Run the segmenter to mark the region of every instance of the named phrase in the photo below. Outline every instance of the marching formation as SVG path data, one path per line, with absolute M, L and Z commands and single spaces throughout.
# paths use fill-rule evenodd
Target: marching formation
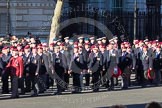
M 90 37 L 90 38 L 79 36 L 76 41 L 73 40 L 66 36 L 63 40 L 54 38 L 53 43 L 48 44 L 46 43 L 42 43 L 34 38 L 23 38 L 18 40 L 16 36 L 13 36 L 9 46 L 4 45 L 5 41 L 1 39 L 0 44 L 0 49 L 2 50 L 0 58 L 0 67 L 2 86 L 2 93 L 9 93 L 10 84 L 9 83 L 9 78 L 11 78 L 11 90 L 12 94 L 11 98 L 18 98 L 20 93 L 19 94 L 18 88 L 22 89 L 21 90 L 21 94 L 25 94 L 27 92 L 31 92 L 31 96 L 36 96 L 40 93 L 44 93 L 48 88 L 56 83 L 57 91 L 53 94 L 58 95 L 72 87 L 72 93 L 78 93 L 82 91 L 84 87 L 89 87 L 95 92 L 99 91 L 101 86 L 107 88 L 107 90 L 114 90 L 114 87 L 118 85 L 118 77 L 122 77 L 122 81 L 121 88 L 126 90 L 131 84 L 130 76 L 133 72 L 135 75 L 137 84 L 142 87 L 146 87 L 148 83 L 159 87 L 161 80 L 162 58 L 161 48 L 162 43 L 157 40 L 151 41 L 147 40 L 134 40 L 132 44 L 128 42 L 122 42 L 119 46 L 117 36 L 108 41 L 106 37 L 95 39 L 95 37 Z M 71 87 L 69 80 L 71 77 L 73 79 Z

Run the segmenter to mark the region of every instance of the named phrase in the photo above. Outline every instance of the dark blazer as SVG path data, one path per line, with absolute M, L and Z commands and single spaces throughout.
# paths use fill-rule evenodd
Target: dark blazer
M 69 69 L 70 62 L 71 56 L 70 52 L 68 50 L 64 50 L 63 54 L 65 55 L 67 65 L 66 69 Z
M 125 68 L 130 67 L 132 66 L 133 62 L 133 60 L 131 54 L 130 54 L 127 52 L 121 52 L 126 54 L 122 55 L 122 53 L 119 58 L 119 65 L 118 65 L 123 72 Z
M 23 57 L 24 65 L 24 73 L 29 73 L 29 71 L 30 59 L 32 55 L 31 52 L 28 56 L 25 54 L 21 57 Z
M 1 58 L 2 62 L 3 69 L 5 69 L 10 60 L 12 56 L 9 54 L 7 55 L 3 54 Z
M 157 70 L 162 69 L 162 52 L 160 51 L 161 52 L 157 54 L 156 50 L 153 54 L 152 52 L 153 65 L 153 69 Z
M 49 67 L 47 66 L 49 66 L 48 61 L 48 56 L 47 55 L 43 53 L 42 55 L 39 55 L 39 63 L 38 61 L 39 69 L 39 75 L 42 75 L 49 71 Z
M 53 64 L 53 56 L 54 52 L 49 50 L 47 54 L 48 62 L 49 66 L 48 66 L 50 71 L 51 68 L 50 66 L 54 65 Z
M 103 58 L 103 64 L 105 69 L 107 69 L 109 66 L 110 61 L 109 52 L 108 50 L 105 50 L 103 54 L 102 52 Z
M 83 54 L 84 60 L 85 64 L 84 62 L 86 71 L 88 68 L 88 66 L 90 62 L 89 55 L 90 57 L 91 50 L 89 49 L 90 50 L 83 49 Z
M 144 71 L 146 71 L 150 68 L 152 68 L 153 64 L 152 65 L 153 61 L 152 59 L 151 52 L 150 54 L 148 50 L 145 57 L 144 55 L 143 57 L 144 52 L 141 52 L 140 55 L 140 59 L 142 64 L 138 64 L 138 65 L 142 65 Z
M 120 53 L 119 55 L 119 50 L 113 50 L 111 53 L 110 49 L 108 52 L 107 58 L 107 62 L 109 62 L 109 67 L 111 68 L 118 65 L 119 63 L 119 57 Z M 115 54 L 115 56 L 111 54 L 113 53 L 112 52 Z
M 103 56 L 99 51 L 98 54 L 99 55 L 95 56 L 95 53 L 92 52 L 90 55 L 90 60 L 89 69 L 93 72 L 94 72 L 98 71 L 104 67 L 102 67 L 103 65 Z
M 73 57 L 76 55 L 74 53 L 73 56 L 72 56 L 70 61 L 69 70 L 72 70 L 72 72 L 79 73 L 83 71 L 84 68 L 85 70 L 85 66 L 84 62 L 85 64 L 83 53 L 80 54 L 79 53 L 77 57 Z
M 31 54 L 29 68 L 29 72 L 30 74 L 35 76 L 36 73 L 39 73 L 39 65 L 40 67 L 39 63 L 40 61 L 39 60 L 40 58 L 38 54 L 37 53 L 35 57 L 33 54 Z
M 59 65 L 56 62 L 57 57 L 56 57 L 56 53 L 53 54 L 53 65 L 56 70 L 56 68 L 60 68 L 60 67 L 66 69 L 67 68 L 67 61 L 66 61 L 66 58 L 64 54 L 59 52 L 59 55 L 58 56 L 59 56 L 59 60 L 60 60 Z M 59 67 L 58 67 L 59 66 Z

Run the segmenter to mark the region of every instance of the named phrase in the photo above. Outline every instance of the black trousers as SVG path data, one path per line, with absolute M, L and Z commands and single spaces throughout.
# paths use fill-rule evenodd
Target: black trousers
M 31 84 L 32 80 L 30 79 L 32 79 L 30 75 L 28 76 L 26 76 L 25 79 L 25 86 L 26 86 L 25 90 L 26 92 L 30 92 L 31 90 Z
M 48 88 L 52 86 L 53 88 L 54 80 L 49 76 L 51 75 L 47 75 L 46 84 L 47 89 L 50 89 Z
M 46 83 L 45 79 L 46 81 L 45 76 L 47 75 L 38 75 L 40 76 L 35 76 L 34 79 L 34 88 L 33 86 L 34 94 L 37 95 L 39 93 L 43 93 L 46 89 Z M 33 79 L 32 80 L 33 82 Z
M 2 93 L 9 93 L 9 81 L 8 83 L 9 76 L 9 72 L 6 71 L 3 75 L 2 73 Z
M 106 74 L 107 70 L 103 71 L 100 72 L 101 85 L 106 85 Z
M 19 96 L 18 91 L 18 79 L 20 79 L 16 76 L 12 76 L 12 84 L 11 82 L 12 90 L 12 96 L 10 97 L 18 97 Z
M 55 76 L 57 87 L 57 92 L 60 93 L 62 92 L 65 87 L 63 86 L 65 85 L 64 80 L 64 69 L 62 67 L 58 68 L 60 67 L 56 68 L 55 69 L 56 75 Z
M 92 80 L 93 86 L 93 90 L 97 90 L 98 92 L 100 83 L 99 77 L 100 75 L 100 71 L 99 70 L 97 71 L 92 73 Z
M 89 86 L 90 80 L 90 75 L 91 74 L 87 73 L 85 75 L 85 86 Z
M 69 84 L 69 74 L 68 73 L 64 73 L 64 80 L 66 84 Z
M 79 91 L 81 88 L 80 75 L 79 73 L 73 73 L 73 83 L 74 89 L 75 91 Z
M 24 94 L 25 93 L 24 82 L 24 77 L 18 79 L 18 85 L 20 86 L 17 86 L 21 89 L 21 93 Z

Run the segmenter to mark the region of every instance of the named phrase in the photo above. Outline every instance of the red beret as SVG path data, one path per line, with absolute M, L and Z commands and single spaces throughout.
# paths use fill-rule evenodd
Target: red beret
M 17 46 L 18 47 L 22 47 L 19 43 Z
M 43 50 L 43 47 L 37 47 L 37 49 L 39 49 Z
M 135 44 L 139 44 L 139 41 L 136 41 Z
M 61 43 L 60 46 L 65 46 L 65 44 L 63 43 Z
M 37 48 L 42 47 L 42 44 L 38 44 Z
M 95 45 L 91 48 L 93 49 L 97 49 L 99 48 Z
M 130 46 L 126 47 L 130 49 L 132 47 Z
M 157 45 L 156 48 L 161 48 L 161 46 L 159 45 Z
M 121 45 L 126 45 L 123 43 L 121 43 Z
M 30 49 L 30 47 L 31 46 L 27 45 L 23 48 L 26 49 Z
M 162 42 L 159 42 L 159 44 L 162 44 Z
M 101 44 L 98 44 L 99 47 L 103 46 L 102 42 Z
M 156 44 L 157 42 L 158 41 L 153 41 L 152 44 Z
M 82 46 L 78 46 L 78 48 L 84 48 Z
M 78 45 L 78 42 L 74 42 L 74 45 Z
M 13 50 L 14 46 L 10 46 L 10 50 Z
M 54 43 L 50 43 L 50 46 L 54 46 Z
M 7 47 L 3 47 L 2 51 L 3 50 L 5 50 L 9 48 Z
M 23 52 L 24 52 L 24 49 L 21 49 L 18 51 Z
M 90 45 L 89 41 L 88 43 L 83 44 L 85 45 Z
M 101 48 L 106 48 L 105 45 L 102 45 Z
M 143 45 L 143 48 L 148 48 L 148 46 L 147 45 Z
M 33 47 L 32 50 L 35 49 L 37 49 L 37 47 Z
M 95 45 L 93 45 L 92 44 L 91 49 L 93 49 Z
M 17 51 L 19 50 L 15 47 L 14 49 L 13 47 L 13 51 Z
M 128 47 L 124 46 L 120 48 L 125 49 Z

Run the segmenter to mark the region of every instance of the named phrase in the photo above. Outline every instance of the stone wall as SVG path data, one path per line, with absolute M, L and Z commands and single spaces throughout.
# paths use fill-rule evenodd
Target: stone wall
M 38 0 L 34 1 L 28 0 L 29 1 L 17 0 L 11 0 L 10 5 L 10 14 L 11 28 L 12 34 L 19 35 L 23 35 L 27 34 L 28 31 L 34 34 L 35 35 L 48 35 L 49 33 L 50 26 L 51 22 L 51 19 L 53 15 L 53 10 L 55 6 L 55 2 L 52 0 Z

